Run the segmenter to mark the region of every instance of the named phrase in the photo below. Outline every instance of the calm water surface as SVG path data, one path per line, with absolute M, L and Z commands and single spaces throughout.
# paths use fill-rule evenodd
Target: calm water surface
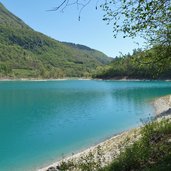
M 169 94 L 171 93 L 171 82 L 156 82 L 145 81 L 139 82 L 105 81 L 84 81 L 68 80 L 66 81 L 42 81 L 38 82 L 32 81 L 14 81 L 0 82 L 0 170 L 5 171 L 30 171 L 50 163 L 65 156 L 78 151 L 98 142 L 103 140 L 108 137 L 125 130 L 136 126 L 140 124 L 140 118 L 145 118 L 150 114 L 154 113 L 153 108 L 150 103 L 154 98 Z

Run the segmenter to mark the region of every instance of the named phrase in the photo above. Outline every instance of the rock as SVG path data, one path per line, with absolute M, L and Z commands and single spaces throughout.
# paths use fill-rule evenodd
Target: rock
M 168 143 L 171 143 L 171 137 L 169 140 L 168 138 Z
M 46 170 L 49 171 L 58 171 L 54 168 L 56 167 L 50 167 Z

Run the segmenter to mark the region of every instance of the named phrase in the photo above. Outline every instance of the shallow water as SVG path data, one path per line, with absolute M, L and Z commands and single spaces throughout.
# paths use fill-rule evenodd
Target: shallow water
M 6 81 L 0 82 L 0 170 L 7 171 L 29 171 L 44 166 L 66 155 L 70 155 L 72 152 L 76 152 L 115 134 L 139 125 L 140 124 L 140 118 L 145 118 L 154 113 L 153 108 L 150 103 L 154 98 L 169 94 L 171 93 L 171 82 L 152 81 L 142 81 L 138 82 L 134 81 L 119 81 L 71 80 L 66 80 L 62 81 L 41 81 L 37 82 L 33 81 Z

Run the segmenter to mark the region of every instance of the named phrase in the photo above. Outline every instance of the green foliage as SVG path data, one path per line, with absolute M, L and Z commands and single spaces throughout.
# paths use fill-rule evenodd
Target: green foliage
M 20 78 L 24 77 L 41 78 L 52 78 L 75 77 L 90 77 L 93 71 L 97 66 L 101 66 L 110 62 L 112 60 L 99 51 L 93 50 L 87 47 L 82 45 L 72 46 L 68 43 L 63 43 L 55 40 L 35 31 L 28 26 L 22 21 L 18 18 L 12 14 L 0 3 L 0 67 L 0 77 L 5 77 Z
M 142 137 L 138 141 L 131 145 L 126 148 L 124 152 L 121 152 L 120 156 L 116 159 L 108 166 L 104 168 L 99 170 L 100 171 L 128 171 L 135 170 L 133 171 L 145 170 L 143 171 L 152 170 L 171 170 L 171 123 L 169 120 L 165 119 L 159 122 L 158 121 L 152 122 L 146 125 L 142 128 L 141 133 Z
M 171 59 L 171 19 L 170 21 L 171 15 L 171 5 L 170 0 L 147 0 L 149 1 L 141 0 L 119 0 L 121 1 L 115 0 L 106 0 L 104 4 L 101 6 L 105 12 L 103 20 L 107 21 L 108 24 L 112 22 L 113 26 L 114 37 L 116 37 L 119 32 L 121 32 L 125 35 L 122 37 L 131 37 L 133 38 L 139 35 L 145 39 L 147 47 L 161 47 L 163 54 L 162 55 L 158 54 L 156 58 L 153 57 L 153 62 L 157 62 L 156 61 L 165 65 L 168 61 L 163 60 L 163 55 L 164 53 L 164 59 Z M 161 65 L 159 69 L 163 67 Z
M 113 62 L 105 67 L 101 68 L 97 68 L 96 72 L 94 75 L 94 77 L 106 79 L 110 79 L 112 78 L 117 79 L 121 79 L 125 78 L 130 79 L 170 79 L 171 77 L 171 58 L 168 58 L 168 55 L 165 48 L 161 46 L 156 46 L 149 50 L 144 51 L 140 50 L 142 49 L 134 50 L 132 57 L 130 54 L 119 57 L 116 57 Z
M 105 13 L 104 18 L 102 18 L 108 22 L 108 23 L 112 22 L 113 23 L 114 33 L 115 37 L 117 33 L 120 32 L 124 33 L 124 36 L 128 36 L 133 37 L 140 33 L 146 35 L 146 36 L 150 34 L 152 37 L 152 34 L 156 36 L 158 34 L 165 34 L 165 37 L 171 31 L 167 28 L 169 28 L 171 23 L 170 19 L 171 15 L 171 7 L 170 0 L 147 0 L 149 1 L 141 0 L 123 0 L 119 1 L 115 0 L 107 0 L 101 5 Z

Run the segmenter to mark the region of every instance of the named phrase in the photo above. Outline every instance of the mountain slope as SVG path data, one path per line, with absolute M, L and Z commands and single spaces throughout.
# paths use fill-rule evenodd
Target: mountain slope
M 57 41 L 41 33 L 35 31 L 27 25 L 20 19 L 11 13 L 0 3 L 0 77 L 15 77 L 19 78 L 26 77 L 35 77 L 48 78 L 71 77 L 86 77 L 91 75 L 91 74 L 96 68 L 98 66 L 106 64 L 110 62 L 112 58 L 108 58 L 105 54 L 82 45 L 77 46 L 73 44 L 69 43 L 65 43 Z M 85 48 L 79 48 L 83 46 Z
M 133 55 L 128 54 L 120 57 L 115 58 L 110 64 L 100 68 L 96 71 L 96 74 L 92 77 L 103 79 L 146 79 L 150 80 L 157 79 L 163 79 L 161 80 L 171 79 L 171 58 L 167 58 L 165 57 L 169 55 L 167 54 L 166 53 L 166 47 L 160 46 L 155 46 L 150 49 L 146 50 L 137 49 L 134 50 Z M 171 50 L 171 46 L 168 46 L 167 49 Z M 157 61 L 156 59 L 163 59 Z

